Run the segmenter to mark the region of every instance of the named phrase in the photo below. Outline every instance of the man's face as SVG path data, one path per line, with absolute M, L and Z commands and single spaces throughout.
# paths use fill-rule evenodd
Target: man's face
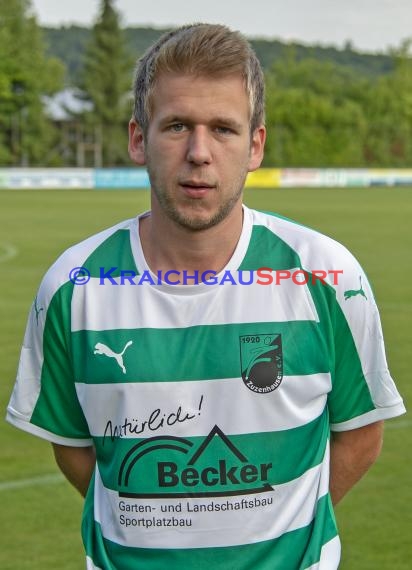
M 212 78 L 178 74 L 164 74 L 157 79 L 152 98 L 152 115 L 146 137 L 133 119 L 130 124 L 129 150 L 132 160 L 141 165 L 146 164 L 152 188 L 152 215 L 165 216 L 181 226 L 191 230 L 201 230 L 214 226 L 227 217 L 241 201 L 244 183 L 247 173 L 259 167 L 263 156 L 265 130 L 263 126 L 257 129 L 251 136 L 249 122 L 249 102 L 242 78 L 238 75 L 221 78 Z

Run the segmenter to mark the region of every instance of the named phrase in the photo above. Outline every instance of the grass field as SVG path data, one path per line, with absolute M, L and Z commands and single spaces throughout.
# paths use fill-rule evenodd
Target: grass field
M 316 189 L 248 190 L 245 199 L 247 204 L 258 209 L 276 211 L 317 229 L 345 243 L 360 260 L 372 282 L 381 312 L 390 367 L 407 404 L 412 398 L 410 372 L 412 368 L 412 344 L 409 336 L 412 326 L 412 188 L 375 188 L 371 189 Z M 135 214 L 149 206 L 148 192 L 44 191 L 0 191 L 0 348 L 0 408 L 5 410 L 13 383 L 28 310 L 39 282 L 46 269 L 66 247 L 97 231 Z M 85 567 L 79 529 L 82 501 L 75 491 L 57 475 L 49 444 L 13 428 L 3 422 L 0 431 L 0 526 L 1 530 L 0 569 L 5 570 L 77 570 Z M 345 499 L 336 511 L 343 544 L 342 570 L 410 570 L 412 566 L 412 424 L 408 415 L 387 423 L 383 453 L 369 474 Z

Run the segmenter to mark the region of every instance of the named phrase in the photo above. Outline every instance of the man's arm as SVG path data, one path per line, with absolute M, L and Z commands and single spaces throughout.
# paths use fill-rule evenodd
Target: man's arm
M 383 435 L 383 421 L 379 421 L 372 424 L 360 428 L 347 431 L 331 433 L 331 466 L 330 491 L 333 504 L 336 505 L 343 497 L 361 478 L 376 460 L 380 453 L 382 447 Z
M 68 480 L 84 497 L 86 494 L 95 465 L 96 461 L 95 451 L 94 447 L 71 447 L 52 443 L 56 461 L 60 469 Z

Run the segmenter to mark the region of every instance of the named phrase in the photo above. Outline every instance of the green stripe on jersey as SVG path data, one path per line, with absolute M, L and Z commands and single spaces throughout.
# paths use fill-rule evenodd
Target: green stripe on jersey
M 205 325 L 179 329 L 148 329 L 92 331 L 79 331 L 72 333 L 72 342 L 76 381 L 87 383 L 140 382 L 180 381 L 230 378 L 241 377 L 240 344 L 240 337 L 259 334 L 281 334 L 283 349 L 283 372 L 285 376 L 314 374 L 321 372 L 328 372 L 330 366 L 327 347 L 318 324 L 312 321 L 296 321 L 284 323 L 255 323 L 220 325 Z M 97 343 L 103 343 L 119 354 L 128 341 L 134 342 L 125 353 L 123 361 L 127 372 L 125 374 L 115 360 L 94 353 L 94 348 Z
M 74 376 L 72 366 L 70 342 L 70 303 L 74 285 L 70 281 L 60 288 L 54 296 L 48 308 L 43 337 L 43 353 L 44 357 L 40 380 L 41 386 L 40 393 L 31 417 L 30 422 L 57 435 L 74 439 L 90 437 L 87 423 L 77 398 L 74 381 Z M 64 409 L 70 413 L 63 413 Z
M 263 226 L 254 225 L 248 250 L 238 270 L 256 270 L 263 267 L 268 267 L 275 270 L 290 269 L 300 267 L 300 260 L 298 254 L 279 237 L 267 228 Z
M 309 281 L 308 286 L 315 304 L 319 317 L 324 339 L 324 345 L 328 346 L 329 362 L 329 368 L 332 380 L 332 390 L 328 396 L 328 403 L 331 423 L 337 423 L 348 420 L 366 413 L 375 409 L 367 383 L 363 372 L 361 363 L 352 334 L 344 314 L 336 299 L 334 290 L 331 286 L 317 282 L 312 285 Z
M 101 274 L 101 268 L 104 271 L 110 271 L 111 268 L 117 268 L 110 273 L 110 277 L 116 277 L 120 275 L 121 271 L 133 271 L 138 274 L 131 248 L 130 239 L 130 229 L 120 229 L 110 236 L 95 249 L 83 265 L 90 273 L 91 277 L 99 278 Z
M 198 472 L 209 465 L 218 466 L 220 461 L 224 460 L 227 466 L 235 466 L 237 477 L 241 468 L 246 464 L 258 466 L 271 464 L 264 482 L 270 485 L 279 485 L 296 479 L 312 468 L 320 464 L 324 456 L 329 434 L 328 413 L 326 409 L 321 416 L 301 427 L 281 431 L 227 436 L 231 447 L 215 435 L 201 455 L 193 464 Z M 109 432 L 106 437 L 94 438 L 101 477 L 106 488 L 123 492 L 137 492 L 147 494 L 168 491 L 191 494 L 195 491 L 194 485 L 186 486 L 181 481 L 171 489 L 160 489 L 158 483 L 158 462 L 174 462 L 178 467 L 176 471 L 180 472 L 189 466 L 191 458 L 197 454 L 205 440 L 205 437 L 192 437 L 171 439 L 159 437 L 145 439 L 119 438 L 111 438 Z M 199 481 L 195 492 L 210 492 L 214 488 Z M 258 476 L 250 478 L 250 484 L 241 483 L 241 489 L 255 489 Z M 218 484 L 219 491 L 234 491 L 236 486 L 228 480 L 226 486 Z M 312 446 L 306 445 L 309 440 Z

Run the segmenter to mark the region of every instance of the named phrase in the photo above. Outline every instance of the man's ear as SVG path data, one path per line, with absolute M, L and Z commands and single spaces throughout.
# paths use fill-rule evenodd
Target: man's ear
M 248 169 L 249 172 L 255 171 L 259 168 L 264 156 L 264 149 L 266 137 L 266 131 L 265 126 L 261 125 L 260 127 L 256 128 L 252 136 Z
M 129 155 L 132 161 L 138 165 L 143 167 L 146 163 L 144 137 L 143 132 L 141 128 L 133 117 L 129 122 L 129 138 L 128 149 Z

